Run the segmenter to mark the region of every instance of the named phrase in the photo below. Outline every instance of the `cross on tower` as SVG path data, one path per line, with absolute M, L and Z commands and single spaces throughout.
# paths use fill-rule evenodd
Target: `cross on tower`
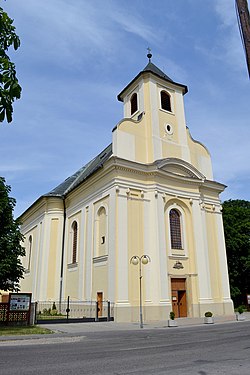
M 147 56 L 149 59 L 149 63 L 151 61 L 152 53 L 151 55 L 151 50 L 148 46 L 147 50 L 148 52 Z

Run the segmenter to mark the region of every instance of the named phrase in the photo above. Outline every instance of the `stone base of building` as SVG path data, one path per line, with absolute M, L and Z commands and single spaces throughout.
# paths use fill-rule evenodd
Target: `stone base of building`
M 215 317 L 231 317 L 234 315 L 234 311 L 233 304 L 232 300 L 228 300 L 221 303 L 208 302 L 206 303 L 194 304 L 189 307 L 188 312 L 186 318 L 203 318 L 206 311 L 211 311 Z M 169 318 L 169 314 L 172 309 L 172 305 L 167 303 L 163 305 L 147 305 L 142 308 L 144 322 L 163 321 L 167 321 Z M 117 322 L 139 322 L 140 318 L 140 306 L 132 306 L 129 304 L 122 304 L 116 303 L 115 308 L 114 320 Z

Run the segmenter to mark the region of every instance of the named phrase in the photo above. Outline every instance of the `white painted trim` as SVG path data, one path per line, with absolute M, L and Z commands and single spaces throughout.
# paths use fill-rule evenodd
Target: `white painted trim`
M 165 219 L 167 226 L 168 233 L 169 243 L 166 243 L 167 248 L 167 252 L 169 256 L 176 256 L 176 251 L 180 252 L 179 256 L 186 257 L 188 257 L 188 252 L 189 254 L 188 247 L 187 234 L 186 219 L 186 215 L 185 211 L 182 206 L 181 206 L 179 201 L 177 201 L 169 206 L 165 211 L 166 212 Z M 180 212 L 180 216 L 181 234 L 182 244 L 183 248 L 181 249 L 172 249 L 171 246 L 171 236 L 170 225 L 169 214 L 172 209 L 174 209 Z
M 151 128 L 152 134 L 148 134 L 148 139 L 149 143 L 151 137 L 153 144 L 153 160 L 158 160 L 162 158 L 162 144 L 160 134 L 159 119 L 159 115 L 158 113 L 159 107 L 157 95 L 157 88 L 156 81 L 151 78 L 149 81 L 149 86 L 151 109 Z
M 202 212 L 199 202 L 194 199 L 192 207 L 192 215 L 194 238 L 196 259 L 196 263 L 198 278 L 199 298 L 199 302 L 202 303 L 202 301 L 211 301 L 211 284 L 209 268 L 208 247 L 207 239 L 206 234 L 206 225 L 204 228 L 205 222 L 204 211 Z
M 67 257 L 67 265 L 70 264 L 72 264 L 73 248 L 73 229 L 72 227 L 74 222 L 78 223 L 77 224 L 77 239 L 76 258 L 76 263 L 78 263 L 79 255 L 79 246 L 80 240 L 79 240 L 81 233 L 81 229 L 79 223 L 79 219 L 76 217 L 74 216 L 79 215 L 80 211 L 79 211 L 74 215 L 70 215 L 72 216 L 68 217 L 68 221 L 69 225 L 68 226 L 69 230 L 68 235 Z
M 108 287 L 108 293 L 107 298 L 112 302 L 116 301 L 115 300 L 115 272 L 116 250 L 116 189 L 115 186 L 110 192 L 109 201 L 109 205 L 108 228 L 109 229 L 108 234 Z
M 93 204 L 89 204 L 85 209 L 86 210 L 85 214 L 88 219 L 87 218 L 86 225 L 86 255 L 85 260 L 86 258 L 85 273 L 85 299 L 87 300 L 91 300 L 92 298 L 92 269 L 93 247 L 94 243 L 93 238 L 93 224 L 92 220 L 93 214 Z
M 153 234 L 151 228 L 152 219 L 151 214 L 150 200 L 148 201 L 144 201 L 143 205 L 144 215 L 144 249 L 143 254 L 149 255 L 149 256 L 151 260 L 148 264 L 144 265 L 142 265 L 142 273 L 144 281 L 143 283 L 144 287 L 144 300 L 148 302 L 152 302 L 152 299 L 154 295 L 152 292 L 153 292 L 150 287 L 152 284 L 151 280 L 152 274 L 152 265 L 154 261 L 155 263 L 154 254 L 152 254 L 152 252 L 153 248 L 152 243 L 152 238 Z
M 81 215 L 80 219 L 81 223 L 81 227 L 79 227 L 79 238 L 80 242 L 78 247 L 79 251 L 78 260 L 78 267 L 79 271 L 78 278 L 78 298 L 79 300 L 83 300 L 84 296 L 83 294 L 85 281 L 84 278 L 84 274 L 85 264 L 84 260 L 85 256 L 85 211 L 83 208 L 81 211 Z
M 160 301 L 164 302 L 168 302 L 170 298 L 169 291 L 169 280 L 167 276 L 167 269 L 168 263 L 166 249 L 166 240 L 165 221 L 164 204 L 162 196 L 158 193 L 158 197 L 155 197 L 156 202 L 155 205 L 155 222 L 158 223 L 157 232 L 158 242 L 157 246 L 159 255 L 159 269 L 158 273 L 160 273 Z
M 127 222 L 128 218 L 127 205 L 127 198 L 119 195 L 117 198 L 117 243 L 116 241 L 117 247 L 117 267 L 116 271 L 115 280 L 117 287 L 116 298 L 116 302 L 129 303 L 128 284 L 128 275 L 129 271 L 128 269 L 129 265 L 128 254 L 128 227 Z
M 99 216 L 98 212 L 103 208 L 105 209 L 106 221 L 105 220 L 106 226 L 106 235 L 105 239 L 106 247 L 106 254 L 102 254 L 104 255 L 108 255 L 109 253 L 109 245 L 108 247 L 109 241 L 109 209 L 108 205 L 104 202 L 101 200 L 109 199 L 110 202 L 110 198 L 111 197 L 107 196 L 103 198 L 102 197 L 99 201 L 99 205 L 97 205 L 97 202 L 93 202 L 93 205 L 96 205 L 94 215 L 94 257 L 96 257 L 100 256 L 99 251 L 99 249 L 97 250 L 98 245 L 99 229 L 98 225 L 99 221 Z
M 175 95 L 175 91 L 168 88 L 168 87 L 161 85 L 157 84 L 158 92 L 158 109 L 166 113 L 175 115 L 175 106 L 174 102 L 176 101 L 174 99 Z M 171 112 L 166 110 L 161 107 L 161 92 L 164 91 L 169 95 L 170 99 Z
M 219 268 L 219 273 L 221 277 L 222 293 L 222 295 L 223 301 L 227 301 L 227 303 L 229 299 L 231 301 L 229 282 L 226 251 L 224 233 L 223 227 L 222 212 L 213 214 L 216 215 L 217 230 L 218 236 L 218 246 Z

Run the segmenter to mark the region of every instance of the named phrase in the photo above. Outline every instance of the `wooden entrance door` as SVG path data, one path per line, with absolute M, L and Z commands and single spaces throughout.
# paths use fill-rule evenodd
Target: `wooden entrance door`
M 175 314 L 176 319 L 177 318 L 181 317 L 185 317 L 187 316 L 187 312 L 186 291 L 186 279 L 177 278 L 175 279 L 171 279 L 172 299 L 172 309 Z
M 97 292 L 97 297 L 98 313 L 98 317 L 101 317 L 102 316 L 103 302 L 103 293 L 101 292 Z

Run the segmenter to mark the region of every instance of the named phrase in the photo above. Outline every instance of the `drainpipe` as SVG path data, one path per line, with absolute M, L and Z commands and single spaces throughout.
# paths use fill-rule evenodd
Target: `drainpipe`
M 63 280 L 64 262 L 64 255 L 65 241 L 65 237 L 66 219 L 66 210 L 65 197 L 64 195 L 62 196 L 63 202 L 63 224 L 62 239 L 62 243 L 61 262 L 61 267 L 60 278 L 60 282 L 59 301 L 59 313 L 61 313 L 62 294 L 63 286 Z

